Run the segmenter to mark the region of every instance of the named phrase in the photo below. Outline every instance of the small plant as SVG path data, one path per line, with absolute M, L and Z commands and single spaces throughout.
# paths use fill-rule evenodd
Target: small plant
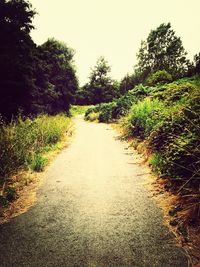
M 92 122 L 100 120 L 99 119 L 99 113 L 97 112 L 92 112 L 87 115 L 87 120 Z
M 44 157 L 40 155 L 36 155 L 32 161 L 30 165 L 30 167 L 33 171 L 40 172 L 44 170 L 45 165 L 46 165 L 48 160 Z
M 2 196 L 0 196 L 0 208 L 4 208 L 8 207 L 9 203 L 9 202 L 6 197 Z
M 6 193 L 5 191 L 6 197 L 6 198 L 8 201 L 12 201 L 16 199 L 18 196 L 16 188 L 14 185 L 10 185 L 12 186 L 8 186 L 6 189 Z
M 154 171 L 158 171 L 162 163 L 162 158 L 160 154 L 159 153 L 155 153 L 153 154 L 152 154 L 150 159 L 149 162 L 150 165 Z

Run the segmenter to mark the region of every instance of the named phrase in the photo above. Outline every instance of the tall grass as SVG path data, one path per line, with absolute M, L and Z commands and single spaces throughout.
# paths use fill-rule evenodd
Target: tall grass
M 141 138 L 143 138 L 148 135 L 161 120 L 162 115 L 162 111 L 163 111 L 165 107 L 164 103 L 156 99 L 145 98 L 143 101 L 139 101 L 138 103 L 133 105 L 131 110 L 130 110 L 127 122 L 127 125 L 128 131 L 131 135 L 138 136 Z
M 35 161 L 41 159 L 41 163 L 45 161 L 39 156 L 46 147 L 55 144 L 61 140 L 70 127 L 70 119 L 62 114 L 53 116 L 42 115 L 34 119 L 27 118 L 25 120 L 20 117 L 16 120 L 7 125 L 1 120 L 0 127 L 0 184 L 8 180 L 12 175 L 16 173 L 21 169 L 29 167 L 34 166 Z

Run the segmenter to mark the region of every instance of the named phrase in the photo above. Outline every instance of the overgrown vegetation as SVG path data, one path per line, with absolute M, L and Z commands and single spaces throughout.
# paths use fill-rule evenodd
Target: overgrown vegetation
M 152 154 L 150 161 L 152 167 L 161 177 L 165 177 L 168 181 L 168 189 L 174 190 L 187 200 L 188 197 L 187 206 L 188 210 L 192 215 L 191 221 L 200 221 L 200 196 L 199 192 L 200 184 L 199 180 L 200 174 L 200 82 L 200 77 L 195 77 L 191 78 L 184 78 L 167 84 L 157 83 L 154 86 L 140 85 L 131 90 L 125 95 L 117 100 L 110 103 L 97 106 L 92 108 L 87 111 L 85 118 L 90 120 L 90 113 L 93 117 L 98 116 L 99 122 L 114 122 L 117 118 L 123 117 L 122 126 L 125 130 L 126 135 L 134 137 L 142 141 L 146 141 Z
M 61 141 L 65 134 L 70 131 L 71 125 L 71 120 L 63 114 L 53 116 L 41 115 L 37 118 L 33 119 L 18 117 L 18 119 L 7 124 L 1 120 L 0 127 L 0 152 L 1 150 L 0 159 L 1 164 L 0 167 L 0 185 L 8 184 L 12 184 L 12 176 L 19 172 L 21 170 L 30 169 L 34 171 L 42 171 L 48 160 L 42 155 L 46 152 L 52 149 L 57 142 Z M 1 196 L 1 204 L 5 203 L 5 199 L 9 198 L 6 189 L 5 191 L 5 195 Z
M 109 103 L 100 104 L 95 106 L 88 109 L 85 114 L 85 118 L 86 120 L 90 120 L 90 113 L 97 113 L 96 115 L 97 119 L 101 122 L 111 122 L 114 120 L 118 119 L 123 116 L 127 115 L 129 111 L 132 106 L 132 104 L 143 98 L 147 95 L 147 91 L 148 87 L 144 86 L 141 84 L 137 86 L 132 90 L 129 90 L 125 95 Z

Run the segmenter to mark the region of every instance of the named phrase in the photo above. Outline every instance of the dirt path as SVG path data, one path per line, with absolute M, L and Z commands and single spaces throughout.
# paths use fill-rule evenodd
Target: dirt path
M 77 131 L 76 136 L 71 146 L 59 155 L 48 170 L 48 177 L 38 193 L 38 203 L 26 213 L 15 218 L 11 222 L 0 227 L 0 267 L 29 267 L 104 266 L 171 267 L 183 267 L 188 266 L 186 257 L 181 249 L 175 246 L 174 239 L 162 222 L 162 215 L 160 210 L 149 196 L 144 186 L 145 170 L 137 163 L 136 159 L 116 137 L 116 132 L 104 124 L 85 123 L 82 118 L 76 118 Z

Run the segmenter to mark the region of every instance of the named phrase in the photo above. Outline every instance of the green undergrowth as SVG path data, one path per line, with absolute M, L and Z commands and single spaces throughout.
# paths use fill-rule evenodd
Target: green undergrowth
M 0 205 L 4 204 L 12 199 L 11 195 L 16 195 L 17 188 L 16 190 L 12 184 L 12 177 L 21 171 L 28 170 L 39 172 L 43 170 L 48 161 L 46 154 L 59 148 L 59 143 L 71 130 L 71 119 L 62 114 L 54 116 L 42 115 L 34 119 L 18 117 L 19 118 L 8 124 L 1 120 L 0 127 L 0 152 L 1 150 L 0 159 L 0 184 L 2 191 L 0 198 Z
M 82 105 L 83 106 L 79 105 L 72 105 L 70 109 L 70 116 L 74 117 L 75 116 L 83 114 L 85 114 L 86 111 L 90 108 L 91 108 L 91 106 L 85 105 L 86 106 Z
M 100 122 L 113 122 L 120 118 L 121 124 L 127 137 L 133 137 L 140 141 L 144 141 L 148 144 L 148 148 L 152 154 L 149 162 L 155 172 L 168 181 L 168 190 L 174 190 L 187 201 L 187 210 L 195 215 L 195 221 L 200 221 L 200 141 L 200 77 L 193 77 L 191 78 L 184 78 L 170 83 L 153 85 L 155 86 L 139 85 L 137 86 L 119 99 L 109 103 L 100 105 L 89 109 L 85 115 L 85 119 L 90 119 L 90 114 L 97 117 Z
M 132 90 L 128 91 L 125 95 L 120 98 L 113 101 L 114 102 L 100 104 L 96 106 L 90 108 L 86 111 L 85 115 L 85 119 L 87 120 L 91 120 L 91 118 L 95 117 L 100 122 L 105 122 L 107 123 L 115 121 L 122 117 L 127 115 L 132 106 L 132 104 L 137 102 L 137 101 L 142 99 L 147 96 L 147 91 L 148 87 L 144 86 L 141 84 L 137 86 Z M 90 115 L 92 112 L 92 116 Z M 96 113 L 96 116 L 95 115 L 94 113 Z

